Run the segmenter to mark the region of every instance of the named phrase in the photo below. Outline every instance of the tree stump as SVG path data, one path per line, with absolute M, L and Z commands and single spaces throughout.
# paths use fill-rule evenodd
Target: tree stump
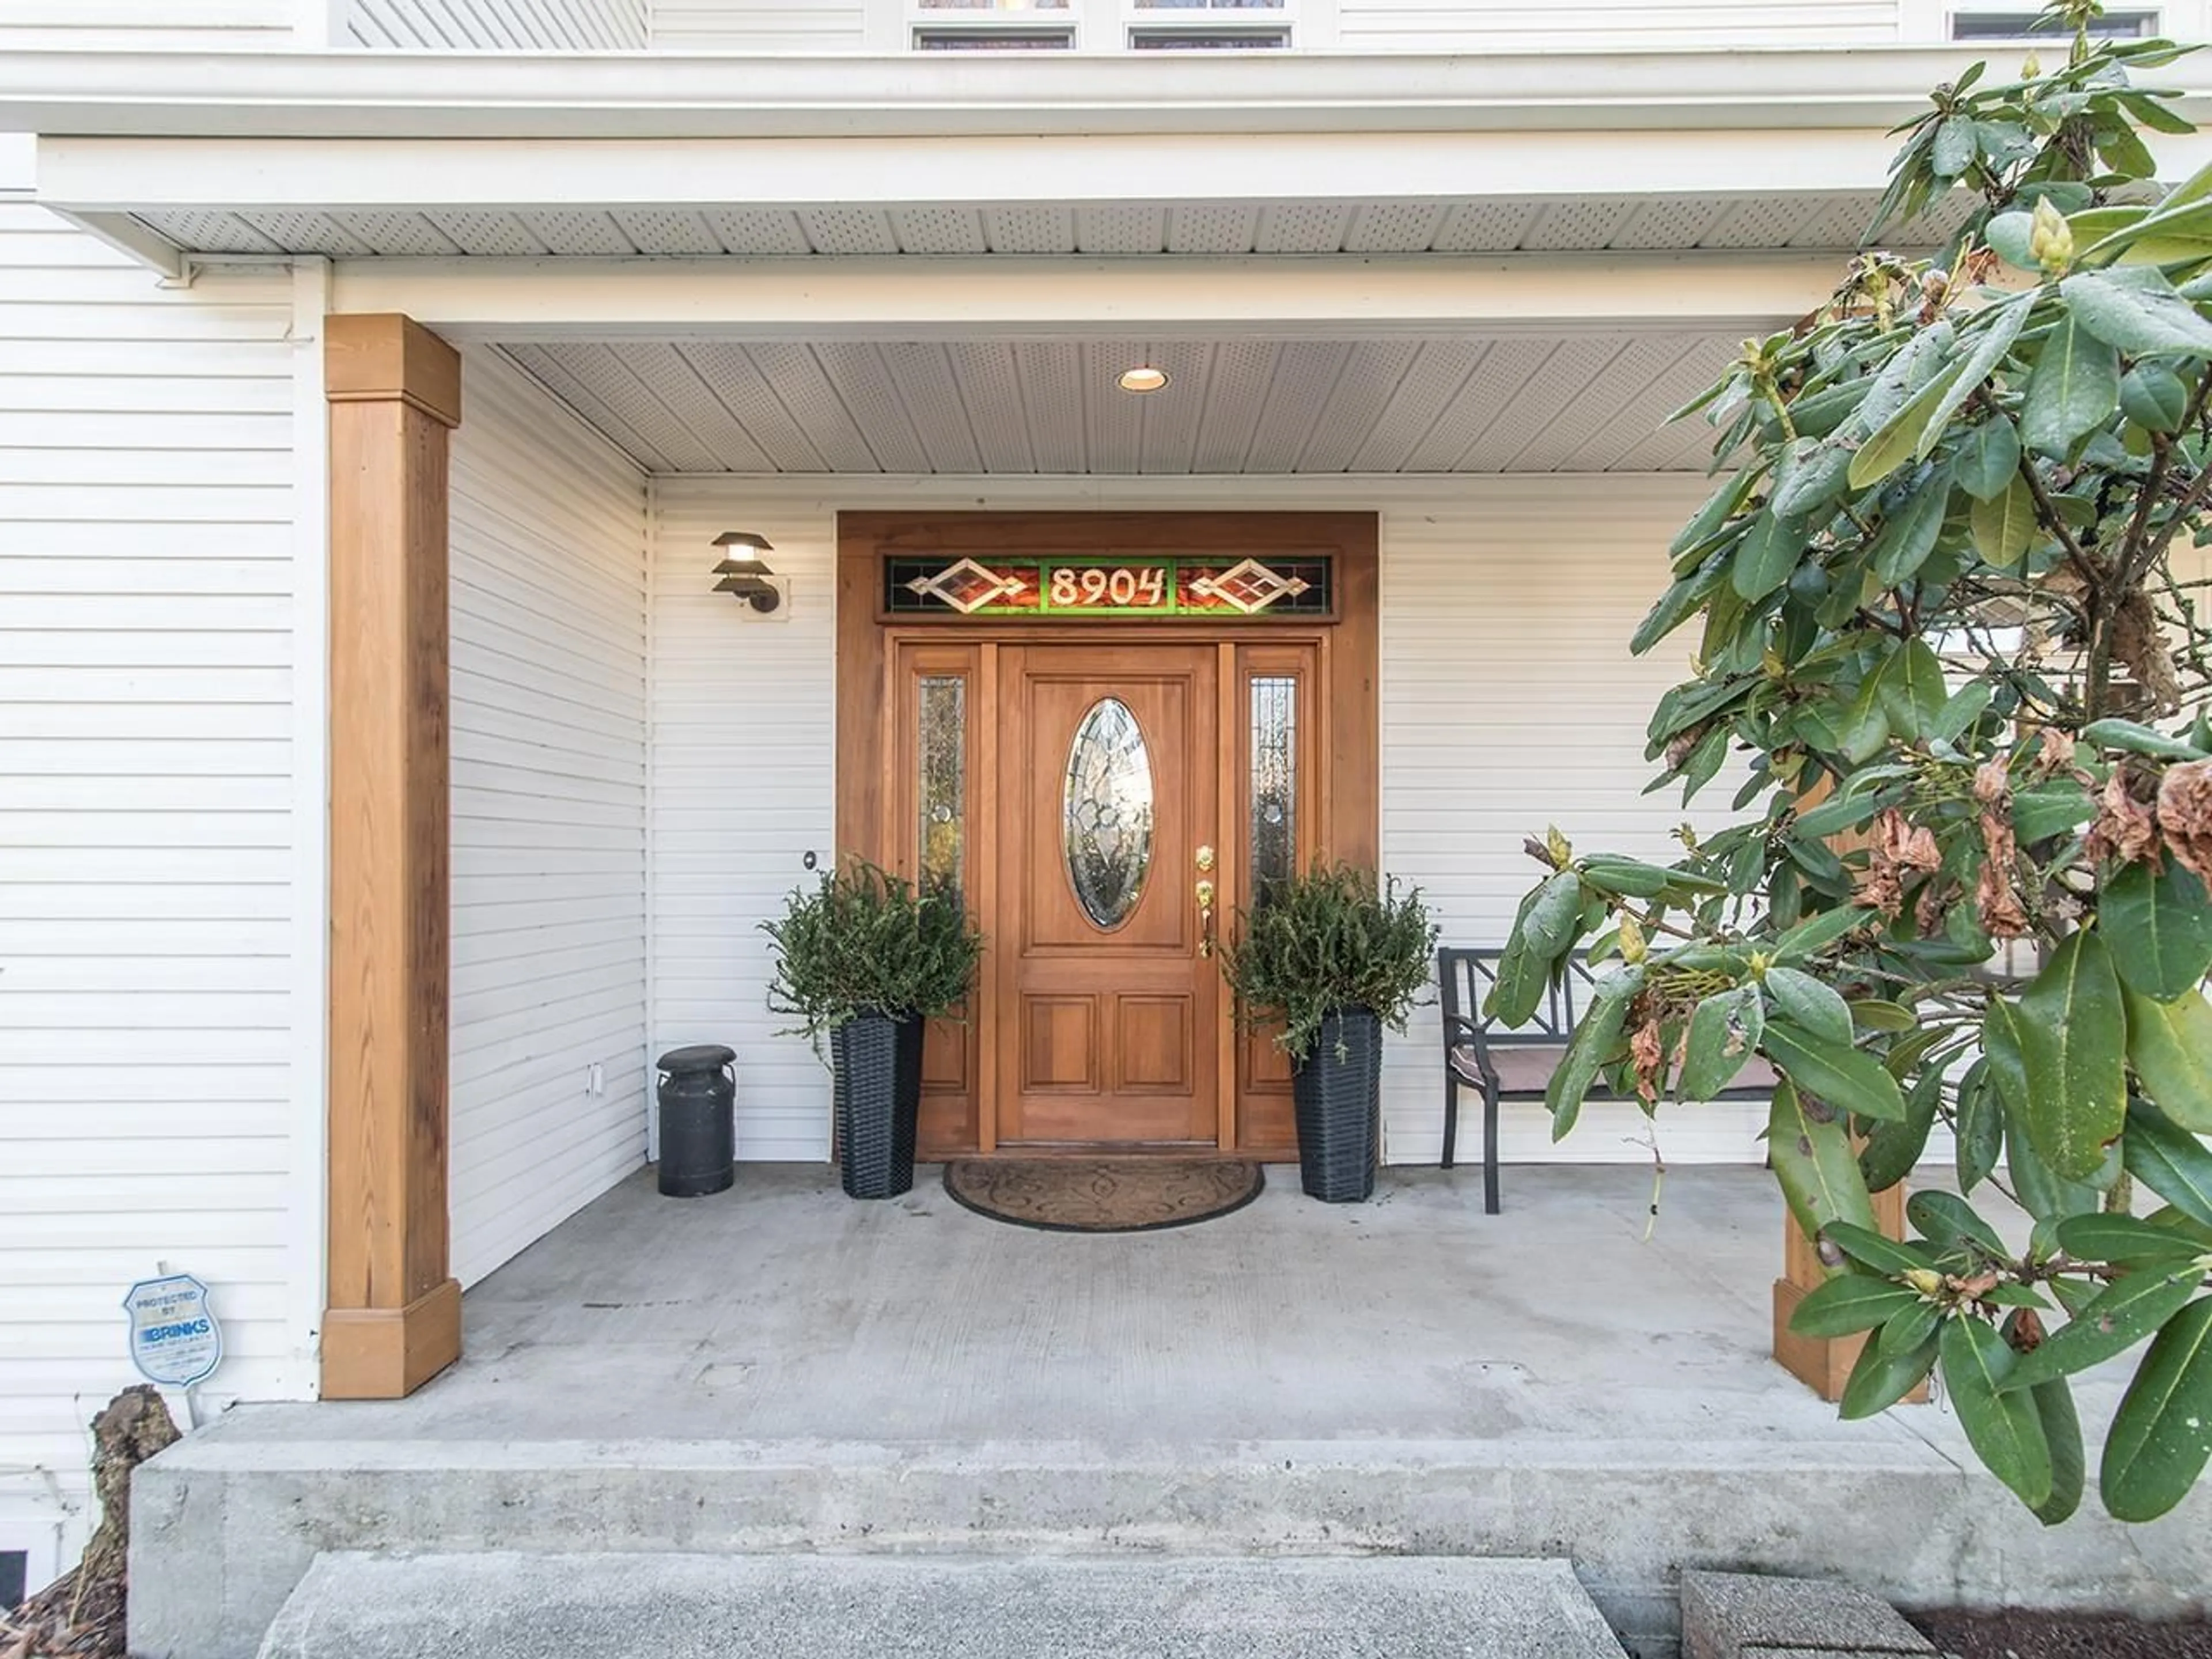
M 131 1477 L 136 1468 L 181 1437 L 159 1392 L 149 1384 L 128 1387 L 93 1419 L 92 1475 L 101 1517 L 77 1567 L 30 1598 L 13 1617 L 0 1621 L 0 1659 L 124 1659 L 126 1650 L 125 1620 Z

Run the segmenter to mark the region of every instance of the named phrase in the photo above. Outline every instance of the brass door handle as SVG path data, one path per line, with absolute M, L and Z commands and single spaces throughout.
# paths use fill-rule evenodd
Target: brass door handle
M 1200 879 L 1195 884 L 1194 893 L 1200 913 L 1201 933 L 1198 949 L 1200 957 L 1212 957 L 1214 949 L 1213 926 L 1215 885 L 1211 879 Z

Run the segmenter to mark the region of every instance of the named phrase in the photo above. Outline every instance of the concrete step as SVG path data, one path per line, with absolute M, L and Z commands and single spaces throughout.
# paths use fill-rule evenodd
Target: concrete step
M 1565 1560 L 1470 1558 L 993 1558 L 488 1553 L 404 1555 L 340 1553 L 320 1555 L 268 1630 L 260 1659 L 1622 1659 L 1622 1650 Z

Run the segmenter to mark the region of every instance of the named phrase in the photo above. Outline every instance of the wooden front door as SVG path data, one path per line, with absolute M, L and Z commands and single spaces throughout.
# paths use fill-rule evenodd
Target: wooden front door
M 1218 1040 L 1223 993 L 1213 950 L 1216 845 L 1218 839 L 1218 651 L 1211 642 L 1184 646 L 1053 644 L 1012 646 L 999 653 L 998 753 L 1021 760 L 1001 776 L 995 851 L 1000 901 L 997 950 L 998 1136 L 1001 1145 L 1215 1145 L 1219 1139 Z

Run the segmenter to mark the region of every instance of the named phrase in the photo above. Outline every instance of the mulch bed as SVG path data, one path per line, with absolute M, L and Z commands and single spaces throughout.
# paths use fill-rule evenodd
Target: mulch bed
M 2153 1622 L 2123 1617 L 2082 1615 L 2029 1611 L 2006 1611 L 1984 1613 L 1943 1612 L 1909 1615 L 1911 1620 L 1940 1650 L 1960 1659 L 2212 1659 L 2212 1625 L 2198 1622 L 2179 1623 Z

